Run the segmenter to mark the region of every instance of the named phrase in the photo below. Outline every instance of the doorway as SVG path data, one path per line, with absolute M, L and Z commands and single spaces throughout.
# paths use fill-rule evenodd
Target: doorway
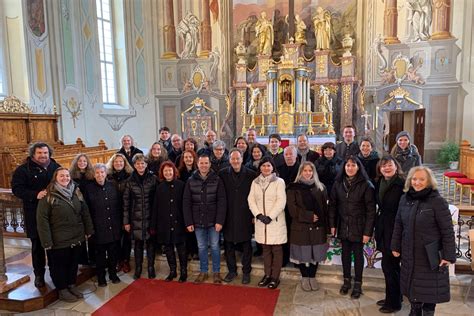
M 384 151 L 390 152 L 392 148 L 396 143 L 396 135 L 402 131 L 407 131 L 412 136 L 412 143 L 416 145 L 421 156 L 423 159 L 424 153 L 425 120 L 425 108 L 412 111 L 392 111 L 384 113 Z

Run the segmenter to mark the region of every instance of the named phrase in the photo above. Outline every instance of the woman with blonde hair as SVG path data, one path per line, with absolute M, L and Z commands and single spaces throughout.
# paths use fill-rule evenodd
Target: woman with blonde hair
M 149 152 L 146 156 L 146 161 L 148 165 L 148 169 L 157 177 L 159 176 L 160 167 L 163 162 L 168 160 L 168 154 L 166 148 L 164 148 L 162 143 L 158 142 L 154 142 L 150 148 Z
M 94 233 L 92 222 L 87 205 L 80 191 L 75 183 L 71 179 L 68 169 L 61 167 L 54 172 L 51 182 L 46 189 L 47 192 L 45 197 L 39 201 L 36 215 L 38 232 L 41 243 L 43 247 L 47 252 L 48 262 L 51 277 L 56 288 L 59 292 L 59 299 L 68 302 L 76 302 L 79 298 L 83 298 L 83 294 L 75 288 L 80 252 L 80 247 L 85 241 L 89 237 Z
M 287 191 L 287 204 L 291 218 L 292 216 L 290 235 L 290 261 L 298 266 L 302 275 L 301 286 L 304 291 L 315 291 L 319 289 L 318 285 L 315 278 L 319 262 L 325 260 L 327 251 L 329 246 L 327 242 L 328 226 L 328 195 L 325 187 L 319 180 L 314 164 L 309 161 L 305 161 L 300 166 L 296 177 L 295 182 L 289 184 Z
M 109 160 L 106 165 L 107 171 L 107 179 L 113 183 L 119 192 L 119 200 L 123 202 L 123 193 L 125 188 L 125 184 L 133 172 L 133 169 L 124 155 L 120 153 L 115 153 Z M 118 257 L 117 272 L 123 271 L 124 273 L 128 273 L 131 269 L 129 265 L 131 249 L 131 234 L 122 229 L 122 232 Z M 122 217 L 123 215 L 123 208 L 122 210 Z
M 402 294 L 408 297 L 411 304 L 410 315 L 434 315 L 436 304 L 450 301 L 450 291 L 448 265 L 456 261 L 454 233 L 452 219 L 448 204 L 437 189 L 437 183 L 432 171 L 423 165 L 411 169 L 407 177 L 404 188 L 405 193 L 400 201 L 394 227 L 391 244 L 392 253 L 394 257 L 401 257 L 400 285 Z

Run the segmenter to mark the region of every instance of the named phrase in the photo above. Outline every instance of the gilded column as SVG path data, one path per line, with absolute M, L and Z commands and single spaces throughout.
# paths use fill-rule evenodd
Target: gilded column
M 397 36 L 398 15 L 397 6 L 397 0 L 385 0 L 384 21 L 384 40 L 385 44 L 392 44 L 401 43 Z
M 433 30 L 431 38 L 432 40 L 436 40 L 452 38 L 450 31 L 450 26 L 451 4 L 451 0 L 433 0 L 433 19 L 432 30 Z
M 203 57 L 208 57 L 211 50 L 212 32 L 210 22 L 210 11 L 209 0 L 202 0 L 202 11 L 203 17 L 202 15 L 201 30 L 201 49 L 200 56 Z
M 174 15 L 173 0 L 164 0 L 164 26 L 163 30 L 164 44 L 164 52 L 161 58 L 177 58 L 176 49 L 176 35 L 174 21 Z

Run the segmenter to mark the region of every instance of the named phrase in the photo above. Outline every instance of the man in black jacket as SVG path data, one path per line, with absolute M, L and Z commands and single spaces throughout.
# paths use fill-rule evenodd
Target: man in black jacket
M 160 136 L 159 142 L 163 145 L 163 147 L 167 150 L 168 154 L 170 153 L 172 146 L 170 134 L 171 132 L 169 128 L 165 126 L 165 127 L 160 128 L 159 132 Z
M 299 162 L 309 161 L 313 163 L 315 163 L 318 158 L 320 157 L 319 153 L 318 153 L 314 151 L 309 148 L 309 143 L 308 138 L 306 134 L 299 134 L 297 137 L 297 152 L 300 157 L 301 157 L 301 161 Z
M 93 236 L 95 243 L 96 271 L 99 288 L 107 286 L 105 268 L 108 267 L 109 279 L 115 284 L 121 282 L 117 275 L 116 268 L 118 260 L 118 252 L 122 226 L 122 202 L 121 196 L 117 188 L 111 181 L 107 180 L 106 165 L 98 163 L 94 167 L 94 181 L 87 184 L 84 191 L 85 200 L 88 205 L 95 231 Z
M 241 152 L 235 148 L 230 151 L 230 167 L 221 170 L 219 174 L 224 184 L 227 201 L 226 221 L 224 227 L 224 235 L 227 265 L 229 272 L 224 279 L 225 282 L 231 282 L 237 275 L 237 269 L 235 252 L 236 248 L 240 246 L 243 250 L 242 257 L 242 266 L 243 274 L 242 283 L 246 284 L 250 283 L 250 279 L 252 252 L 251 240 L 253 231 L 253 216 L 249 208 L 247 200 L 250 190 L 252 182 L 256 176 L 255 172 L 243 166 L 243 158 Z
M 336 151 L 336 156 L 343 160 L 350 156 L 356 156 L 360 151 L 359 145 L 355 139 L 355 128 L 350 125 L 346 125 L 343 130 L 343 141 L 337 144 L 335 149 Z
M 11 185 L 13 194 L 23 201 L 24 217 L 27 236 L 31 240 L 32 248 L 32 261 L 35 278 L 35 287 L 45 287 L 44 277 L 46 261 L 44 248 L 41 245 L 37 230 L 36 217 L 36 211 L 39 200 L 46 196 L 46 188 L 52 178 L 54 171 L 61 166 L 51 158 L 52 152 L 51 147 L 45 143 L 38 142 L 30 146 L 29 151 L 29 156 L 24 164 L 20 165 L 15 171 L 13 175 Z
M 127 159 L 130 165 L 133 166 L 133 162 L 132 161 L 133 157 L 137 154 L 143 154 L 143 152 L 139 149 L 135 147 L 134 146 L 134 141 L 131 135 L 123 135 L 120 140 L 122 146 L 118 152 L 119 153 L 123 154 Z
M 185 224 L 189 232 L 195 231 L 198 244 L 200 263 L 200 273 L 194 282 L 196 284 L 203 283 L 208 277 L 208 248 L 209 242 L 211 248 L 213 275 L 213 279 L 214 283 L 218 284 L 222 282 L 220 274 L 220 252 L 219 241 L 220 233 L 225 222 L 226 212 L 226 196 L 224 186 L 222 181 L 216 173 L 211 170 L 211 165 L 209 156 L 204 154 L 198 158 L 197 164 L 198 168 L 188 180 L 185 187 L 183 202 L 183 208 Z
M 182 154 L 182 148 L 183 142 L 181 137 L 177 134 L 173 134 L 171 137 L 171 147 L 169 151 L 168 152 L 168 159 L 172 162 L 176 164 L 176 158 Z

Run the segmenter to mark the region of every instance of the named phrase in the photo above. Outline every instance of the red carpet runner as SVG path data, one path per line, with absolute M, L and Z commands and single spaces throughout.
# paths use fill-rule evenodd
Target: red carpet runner
M 92 316 L 133 315 L 151 315 L 155 316 L 174 315 L 204 315 L 208 316 L 215 315 L 273 315 L 279 294 L 279 290 L 273 290 L 239 286 L 206 284 L 196 285 L 190 283 L 166 282 L 159 280 L 140 279 L 135 281 L 100 308 L 94 312 Z

